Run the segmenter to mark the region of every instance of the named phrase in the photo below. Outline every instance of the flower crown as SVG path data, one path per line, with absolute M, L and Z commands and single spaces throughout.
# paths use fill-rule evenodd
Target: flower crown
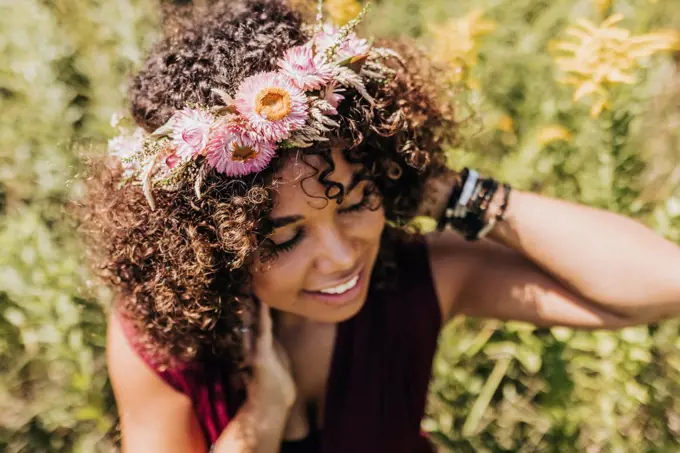
M 237 177 L 261 171 L 269 164 L 279 148 L 304 148 L 329 139 L 324 135 L 340 125 L 332 117 L 338 114 L 338 106 L 343 99 L 344 88 L 352 88 L 373 106 L 374 102 L 365 87 L 365 79 L 383 82 L 395 72 L 381 63 L 380 58 L 400 56 L 388 49 L 372 47 L 367 40 L 358 38 L 353 31 L 365 14 L 366 8 L 353 20 L 341 28 L 322 23 L 320 0 L 315 27 L 311 30 L 311 39 L 303 45 L 290 48 L 278 62 L 278 71 L 257 73 L 243 80 L 233 97 L 219 89 L 212 90 L 223 100 L 223 105 L 211 108 L 188 106 L 177 112 L 161 127 L 149 134 L 139 127 L 130 133 L 120 125 L 120 117 L 114 116 L 111 123 L 122 133 L 109 141 L 109 153 L 119 158 L 124 168 L 123 183 L 133 182 L 141 185 L 151 209 L 156 208 L 152 190 L 154 186 L 172 190 L 192 179 L 197 197 L 201 198 L 201 183 L 211 169 L 230 177 Z

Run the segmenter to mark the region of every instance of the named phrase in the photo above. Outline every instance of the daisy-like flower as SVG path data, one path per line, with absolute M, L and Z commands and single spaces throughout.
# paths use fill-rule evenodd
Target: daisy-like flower
M 337 82 L 332 81 L 323 89 L 321 99 L 325 100 L 331 105 L 332 109 L 324 112 L 325 114 L 336 115 L 338 114 L 337 108 L 341 102 L 345 97 L 339 93 L 346 91 L 344 89 L 338 86 Z
M 144 132 L 142 128 L 136 128 L 134 132 L 130 135 L 121 134 L 113 138 L 108 141 L 108 150 L 110 154 L 120 159 L 124 170 L 123 177 L 126 178 L 135 173 L 139 168 L 139 161 L 135 160 L 128 162 L 123 162 L 122 159 L 129 159 L 142 150 L 144 143 Z
M 186 107 L 174 115 L 172 121 L 172 130 L 170 137 L 173 145 L 177 148 L 176 155 L 183 159 L 191 158 L 203 153 L 205 149 L 214 119 L 209 113 L 199 110 Z
M 299 88 L 288 78 L 276 72 L 266 72 L 256 74 L 244 80 L 240 86 L 235 98 L 235 105 L 240 114 L 246 118 L 250 126 L 264 141 L 277 142 L 289 137 L 290 133 L 303 127 L 308 117 L 307 97 L 303 91 Z
M 255 139 L 252 134 L 237 123 L 231 122 L 223 122 L 214 130 L 206 147 L 208 164 L 219 172 L 229 176 L 240 176 L 260 171 L 266 167 L 275 155 L 276 146 L 273 142 Z
M 338 46 L 332 59 L 332 62 L 341 62 L 349 58 L 367 54 L 370 50 L 370 45 L 366 39 L 360 38 L 354 32 L 350 32 L 347 36 Z M 327 50 L 333 46 L 340 37 L 340 29 L 332 24 L 326 23 L 314 37 L 313 40 L 316 46 L 317 53 L 324 54 Z
M 305 91 L 317 90 L 328 83 L 333 78 L 333 68 L 328 64 L 322 61 L 318 54 L 314 55 L 312 47 L 308 45 L 303 45 L 289 48 L 278 64 L 281 69 L 281 73 L 287 77 L 299 88 Z

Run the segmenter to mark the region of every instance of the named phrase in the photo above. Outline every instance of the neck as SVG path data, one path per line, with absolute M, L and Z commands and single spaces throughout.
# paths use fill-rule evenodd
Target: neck
M 281 336 L 293 334 L 316 329 L 329 327 L 332 324 L 311 320 L 308 318 L 295 314 L 283 311 L 277 311 L 277 313 L 274 330 L 275 336 Z

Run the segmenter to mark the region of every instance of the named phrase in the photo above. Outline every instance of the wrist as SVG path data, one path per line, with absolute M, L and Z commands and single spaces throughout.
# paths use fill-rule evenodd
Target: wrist
M 279 450 L 280 445 L 288 415 L 287 409 L 248 398 L 240 408 L 233 419 L 229 421 L 226 428 L 221 434 L 214 446 L 213 453 L 269 453 Z
M 473 241 L 481 239 L 493 230 L 496 224 L 504 220 L 509 201 L 511 190 L 510 185 L 500 183 L 493 178 L 483 177 L 475 169 L 464 168 L 460 175 L 460 182 L 452 187 L 448 200 L 438 220 L 437 230 L 441 231 L 449 227 L 457 231 L 467 240 Z
M 286 420 L 293 404 L 288 402 L 286 398 L 265 399 L 261 399 L 254 396 L 248 396 L 241 409 L 253 418 L 260 420 L 264 422 L 274 423 Z
M 489 208 L 484 212 L 483 220 L 486 225 L 493 220 L 499 213 L 504 202 L 505 195 L 505 191 L 502 187 L 496 191 L 491 199 L 489 204 Z
M 425 194 L 417 213 L 418 216 L 426 216 L 434 219 L 438 219 L 443 215 L 452 192 L 460 183 L 460 174 L 447 168 L 442 174 L 430 178 L 426 183 Z

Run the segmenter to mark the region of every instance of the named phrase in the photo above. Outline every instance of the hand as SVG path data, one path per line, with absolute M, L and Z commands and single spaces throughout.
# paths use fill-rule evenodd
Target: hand
M 273 338 L 270 308 L 266 305 L 261 304 L 260 311 L 260 334 L 256 344 L 255 355 L 252 362 L 253 374 L 250 380 L 246 384 L 248 392 L 248 399 L 259 405 L 289 410 L 296 398 L 296 387 L 291 371 L 290 361 L 284 349 L 277 340 Z
M 214 453 L 270 453 L 279 450 L 286 422 L 296 397 L 296 387 L 291 373 L 290 362 L 282 346 L 273 338 L 270 308 L 262 303 L 260 310 L 260 334 L 255 345 L 255 352 L 252 362 L 253 373 L 250 379 L 246 382 L 247 398 L 245 402 L 220 436 L 214 447 Z

